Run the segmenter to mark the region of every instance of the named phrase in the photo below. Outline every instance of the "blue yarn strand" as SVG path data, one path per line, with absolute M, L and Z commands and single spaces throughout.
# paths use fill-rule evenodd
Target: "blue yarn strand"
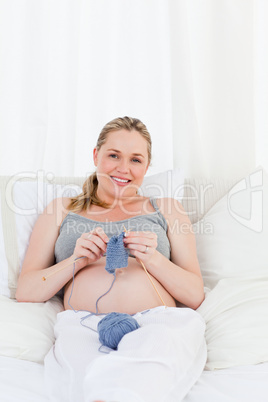
M 107 294 L 109 293 L 113 286 L 116 279 L 116 275 L 114 271 L 113 274 L 114 278 L 110 287 L 106 292 L 97 299 L 96 304 L 96 315 L 99 315 L 98 310 L 98 304 L 99 300 Z
M 81 325 L 85 327 L 89 328 L 96 332 L 97 332 L 97 330 L 93 330 L 95 329 L 89 327 L 83 323 L 84 320 L 93 315 L 95 314 L 86 310 L 75 310 L 71 304 L 70 302 L 72 295 L 74 286 L 74 282 L 75 274 L 74 276 L 75 268 L 75 264 L 78 259 L 86 258 L 84 257 L 80 257 L 75 259 L 73 264 L 72 281 L 72 285 L 70 295 L 68 299 L 68 304 L 72 310 L 76 313 L 81 312 L 79 311 L 84 311 L 90 314 L 85 315 L 87 316 L 81 318 L 80 321 Z

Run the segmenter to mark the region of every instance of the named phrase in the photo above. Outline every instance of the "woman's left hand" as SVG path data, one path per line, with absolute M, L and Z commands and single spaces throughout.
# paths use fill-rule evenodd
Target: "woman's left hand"
M 147 231 L 130 231 L 125 233 L 124 242 L 125 246 L 129 249 L 130 253 L 139 259 L 145 262 L 150 260 L 155 253 L 157 246 L 157 236 L 155 233 Z

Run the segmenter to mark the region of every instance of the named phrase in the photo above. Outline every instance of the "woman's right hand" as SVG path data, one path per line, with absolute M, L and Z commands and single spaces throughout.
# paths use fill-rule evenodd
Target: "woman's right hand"
M 93 263 L 102 257 L 105 252 L 106 252 L 107 246 L 109 239 L 101 227 L 97 227 L 90 232 L 84 233 L 77 239 L 75 248 L 73 254 L 74 259 L 81 259 L 79 266 L 82 268 L 88 265 Z

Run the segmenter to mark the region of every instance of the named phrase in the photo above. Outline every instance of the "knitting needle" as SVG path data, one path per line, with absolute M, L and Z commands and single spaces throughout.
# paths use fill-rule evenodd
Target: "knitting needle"
M 144 264 L 141 260 L 137 258 L 140 263 L 141 264 L 151 283 L 160 299 L 163 305 L 166 307 L 166 305 L 158 291 L 150 276 L 150 275 L 147 270 Z M 128 232 L 128 231 L 125 227 L 124 225 L 124 232 Z
M 166 308 L 166 305 L 158 291 L 151 278 L 145 266 L 142 261 L 138 259 L 138 260 L 141 264 L 149 279 L 151 283 L 159 297 L 162 302 L 162 303 Z
M 80 258 L 76 258 L 71 262 L 65 265 L 56 271 L 51 273 L 46 276 L 43 276 L 42 279 L 44 281 L 46 281 L 46 279 L 61 271 L 67 267 L 74 263 L 79 259 L 86 258 L 84 257 L 78 257 Z

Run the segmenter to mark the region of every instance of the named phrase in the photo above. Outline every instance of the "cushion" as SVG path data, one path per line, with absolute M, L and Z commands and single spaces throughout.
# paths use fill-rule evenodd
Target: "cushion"
M 247 177 L 238 182 L 232 189 L 209 210 L 203 219 L 194 225 L 196 235 L 197 251 L 205 286 L 208 290 L 205 300 L 198 310 L 207 323 L 206 336 L 208 351 L 208 358 L 206 368 L 211 370 L 239 365 L 260 363 L 268 360 L 268 257 L 268 175 L 262 168 L 258 168 Z
M 240 181 L 222 198 L 207 212 L 203 219 L 193 225 L 193 230 L 196 235 L 197 251 L 205 286 L 211 289 L 217 284 L 220 279 L 231 278 L 243 278 L 250 276 L 254 273 L 254 277 L 261 278 L 267 275 L 268 265 L 268 174 L 261 168 L 259 168 Z
M 170 170 L 149 176 L 145 176 L 143 183 L 139 190 L 139 194 L 143 195 L 147 197 L 164 198 L 164 197 L 175 198 L 181 202 L 184 194 L 184 170 L 180 168 L 175 168 L 177 169 Z
M 198 310 L 205 320 L 206 326 L 207 358 L 206 369 L 209 370 L 221 369 L 236 366 L 262 363 L 268 361 L 268 274 L 267 277 L 262 279 L 251 278 L 243 279 L 224 279 L 220 280 L 213 290 L 207 296 L 205 300 Z
M 15 300 L 0 295 L 0 355 L 5 356 L 42 363 L 46 355 L 54 342 L 54 329 L 57 313 L 63 310 L 61 301 L 56 296 L 44 303 L 19 303 Z
M 38 216 L 43 210 L 49 202 L 58 197 L 78 195 L 82 189 L 76 185 L 60 185 L 48 183 L 41 181 L 22 180 L 21 178 L 15 177 L 2 179 L 0 227 L 1 236 L 3 240 L 0 250 L 0 259 L 1 263 L 0 270 L 0 294 L 14 298 L 17 285 L 17 281 L 29 242 L 31 233 Z

